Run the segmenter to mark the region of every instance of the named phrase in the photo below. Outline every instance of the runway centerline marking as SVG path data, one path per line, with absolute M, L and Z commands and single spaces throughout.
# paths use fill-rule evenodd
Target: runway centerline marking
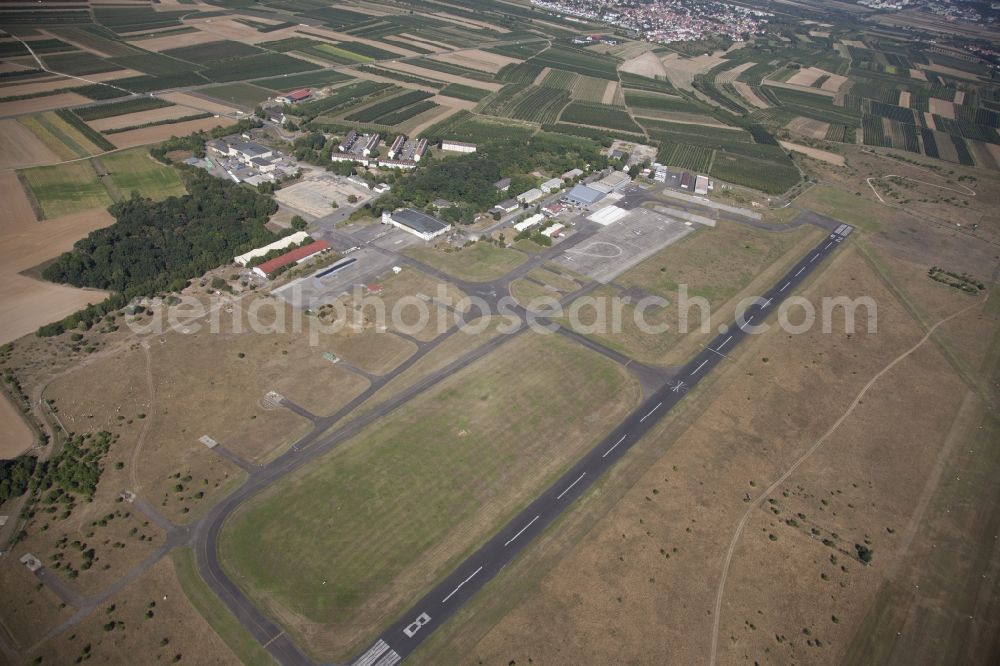
M 644 416 L 640 419 L 640 423 L 653 414 L 662 404 L 662 402 L 660 402 L 651 410 Z
M 602 455 L 602 459 L 606 457 L 628 436 L 624 435 Z
M 769 306 L 773 299 L 769 297 L 761 307 L 763 309 Z
M 798 271 L 795 273 L 795 277 L 796 277 L 801 274 L 804 270 L 805 266 L 801 267 L 800 267 Z
M 789 285 L 790 287 L 790 282 L 786 282 L 781 288 L 779 291 L 779 292 L 783 292 Z
M 723 342 L 719 344 L 715 351 L 721 351 L 721 350 L 728 342 L 732 340 L 733 336 L 731 335 L 725 339 Z
M 824 248 L 824 250 L 829 249 L 833 243 L 833 241 L 830 241 Z
M 750 324 L 750 322 L 754 319 L 754 315 L 750 315 L 743 323 L 740 327 L 741 330 L 746 326 Z
M 819 253 L 817 253 L 813 255 L 814 256 L 810 259 L 810 263 L 811 263 L 816 260 L 819 256 Z
M 701 364 L 700 364 L 690 373 L 688 374 L 692 375 L 696 374 L 708 361 L 707 359 L 703 360 Z
M 519 531 L 509 540 L 505 543 L 505 547 L 507 546 L 515 540 L 536 521 L 540 518 L 537 514 L 532 520 Z
M 584 472 L 557 496 L 557 500 L 561 499 L 564 495 L 568 492 L 585 476 L 586 476 L 586 472 Z
M 468 582 L 480 572 L 484 568 L 481 565 L 476 571 L 463 581 L 450 593 L 442 600 L 442 604 L 447 602 L 453 595 L 459 591 L 461 587 Z

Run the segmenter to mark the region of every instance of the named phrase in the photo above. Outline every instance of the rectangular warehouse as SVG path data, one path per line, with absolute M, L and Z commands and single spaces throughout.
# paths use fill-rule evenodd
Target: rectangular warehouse
M 382 215 L 382 222 L 397 227 L 422 239 L 428 241 L 443 234 L 450 229 L 450 225 L 436 218 L 410 208 L 390 212 L 384 211 Z

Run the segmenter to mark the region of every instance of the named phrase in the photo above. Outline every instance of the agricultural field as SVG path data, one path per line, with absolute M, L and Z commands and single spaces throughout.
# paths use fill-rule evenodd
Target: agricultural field
M 443 87 L 440 94 L 462 100 L 476 102 L 480 101 L 492 93 L 490 91 L 460 84 L 451 83 Z
M 714 151 L 707 147 L 680 143 L 662 142 L 657 153 L 657 161 L 663 164 L 703 173 L 707 172 L 711 164 Z
M 273 53 L 266 53 L 261 55 L 239 58 L 227 61 L 214 63 L 201 72 L 204 76 L 213 81 L 222 82 L 240 81 L 252 78 L 272 77 L 277 75 L 298 73 L 305 71 L 319 69 L 318 65 L 283 54 Z
M 400 110 L 433 97 L 431 93 L 420 91 L 409 91 L 393 97 L 379 101 L 345 116 L 345 120 L 366 123 L 372 123 L 391 125 L 396 122 L 384 122 L 380 119 L 386 116 L 394 115 Z M 431 106 L 426 106 L 421 110 L 427 110 Z M 405 116 L 404 120 L 411 116 Z
M 579 74 L 607 80 L 618 80 L 617 70 L 618 60 L 608 56 L 603 56 L 557 43 L 525 62 L 541 67 L 550 67 L 554 69 L 562 69 Z
M 75 124 L 69 121 L 58 112 L 49 112 L 18 118 L 18 120 L 40 139 L 43 143 L 63 160 L 68 160 L 92 155 L 102 152 L 106 147 L 97 144 L 98 139 Z M 84 126 L 82 122 L 77 119 L 80 125 Z
M 641 128 L 633 121 L 626 111 L 618 107 L 575 101 L 566 106 L 559 118 L 561 122 L 609 128 L 630 132 L 642 132 Z
M 223 40 L 161 51 L 162 54 L 174 58 L 187 61 L 200 66 L 222 61 L 263 54 L 263 50 L 254 46 L 230 40 Z
M 153 159 L 146 148 L 137 148 L 108 154 L 94 160 L 99 160 L 102 170 L 108 173 L 113 187 L 117 190 L 116 194 L 121 197 L 129 197 L 134 192 L 140 196 L 159 200 L 172 196 L 180 196 L 185 194 L 185 188 L 176 170 L 160 163 Z
M 111 197 L 89 161 L 84 160 L 53 166 L 37 167 L 20 171 L 19 175 L 26 186 L 31 199 L 43 219 L 50 219 L 95 208 L 106 207 L 112 203 Z
M 123 115 L 173 106 L 172 102 L 156 97 L 137 97 L 121 101 L 74 109 L 74 114 L 84 121 L 91 121 Z
M 199 92 L 210 97 L 235 104 L 244 107 L 252 108 L 269 98 L 274 96 L 274 91 L 249 83 L 238 82 L 202 88 Z
M 539 123 L 550 123 L 555 122 L 563 108 L 570 100 L 568 92 L 564 90 L 530 85 L 509 84 L 484 103 L 481 107 L 481 112 L 488 115 L 511 118 Z

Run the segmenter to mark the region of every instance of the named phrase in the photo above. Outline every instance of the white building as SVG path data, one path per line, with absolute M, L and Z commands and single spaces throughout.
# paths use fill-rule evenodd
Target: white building
M 441 140 L 441 149 L 447 151 L 466 153 L 475 153 L 477 148 L 476 144 L 468 143 L 459 141 L 445 140 Z
M 407 208 L 391 212 L 383 211 L 382 216 L 382 223 L 397 227 L 422 239 L 428 241 L 445 233 L 450 229 L 450 225 L 436 218 L 416 210 Z
M 530 204 L 543 198 L 545 194 L 541 189 L 533 188 L 521 194 L 516 197 L 517 201 L 523 204 Z
M 564 185 L 564 181 L 560 178 L 553 178 L 541 184 L 540 188 L 543 192 L 548 193 L 554 190 L 561 189 Z
M 234 263 L 244 267 L 253 259 L 257 257 L 263 256 L 274 250 L 283 249 L 292 245 L 296 245 L 301 244 L 309 235 L 303 231 L 299 231 L 260 248 L 255 249 L 241 255 L 234 257 Z
M 544 214 L 539 213 L 531 216 L 520 222 L 513 225 L 516 232 L 521 232 L 533 226 L 540 224 L 545 218 Z

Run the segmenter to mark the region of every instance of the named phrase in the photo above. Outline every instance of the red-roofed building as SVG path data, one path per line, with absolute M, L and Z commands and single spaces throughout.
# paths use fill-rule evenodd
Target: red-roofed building
M 308 98 L 311 94 L 311 88 L 304 88 L 291 91 L 275 98 L 277 102 L 284 104 L 292 104 Z
M 260 264 L 253 269 L 254 273 L 262 277 L 270 278 L 280 269 L 295 263 L 299 263 L 320 252 L 330 248 L 330 245 L 324 241 L 316 241 L 307 245 L 290 251 L 275 258 Z

